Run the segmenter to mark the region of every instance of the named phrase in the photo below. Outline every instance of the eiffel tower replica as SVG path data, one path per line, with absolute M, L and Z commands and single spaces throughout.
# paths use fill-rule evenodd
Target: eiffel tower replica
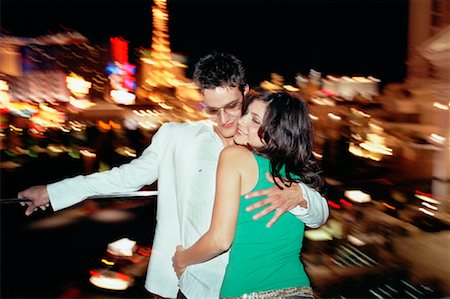
M 152 13 L 153 18 L 152 23 L 153 27 L 152 32 L 152 43 L 150 49 L 140 49 L 140 78 L 136 92 L 136 96 L 141 103 L 158 105 L 164 108 L 168 106 L 174 109 L 182 109 L 186 111 L 196 110 L 199 101 L 201 101 L 200 94 L 195 86 L 185 75 L 185 71 L 187 67 L 185 63 L 186 59 L 184 56 L 172 53 L 170 46 L 168 25 L 169 15 L 167 9 L 167 0 L 153 0 Z M 202 118 L 194 111 L 195 119 Z

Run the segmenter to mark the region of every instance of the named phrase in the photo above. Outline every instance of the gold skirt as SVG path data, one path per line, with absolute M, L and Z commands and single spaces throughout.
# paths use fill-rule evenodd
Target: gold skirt
M 311 287 L 294 287 L 290 288 L 287 288 L 267 291 L 255 292 L 236 297 L 222 297 L 220 298 L 233 299 L 281 299 L 292 296 L 300 296 L 314 298 L 313 291 Z

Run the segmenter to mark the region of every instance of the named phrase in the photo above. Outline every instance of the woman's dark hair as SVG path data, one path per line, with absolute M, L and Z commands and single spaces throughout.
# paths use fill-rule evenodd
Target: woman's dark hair
M 280 179 L 285 186 L 289 186 L 294 182 L 302 182 L 322 193 L 323 193 L 324 183 L 323 179 L 319 174 L 320 170 L 313 156 L 313 129 L 307 105 L 301 98 L 294 97 L 285 92 L 278 92 L 274 93 L 265 91 L 249 92 L 244 102 L 244 109 L 247 110 L 250 103 L 256 100 L 268 103 L 262 124 L 258 132 L 259 136 L 266 144 L 263 148 L 253 148 L 256 153 L 269 159 L 270 161 L 270 171 L 273 177 Z
M 238 87 L 243 94 L 247 84 L 245 70 L 242 63 L 238 58 L 231 54 L 214 52 L 205 56 L 197 62 L 193 75 L 193 79 L 197 84 L 201 90 L 219 87 Z

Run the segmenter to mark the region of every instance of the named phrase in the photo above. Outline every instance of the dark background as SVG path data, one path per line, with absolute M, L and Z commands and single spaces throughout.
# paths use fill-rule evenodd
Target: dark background
M 193 66 L 200 57 L 214 50 L 229 51 L 240 57 L 247 66 L 251 85 L 271 78 L 269 73 L 276 72 L 284 76 L 287 83 L 295 83 L 295 75 L 299 73 L 307 75 L 311 67 L 324 75 L 373 76 L 381 79 L 383 85 L 392 82 L 402 82 L 405 76 L 408 17 L 408 0 L 265 0 L 169 0 L 167 4 L 169 12 L 169 30 L 172 51 L 186 55 L 188 59 L 188 78 L 192 75 Z M 31 37 L 68 30 L 76 30 L 86 37 L 93 43 L 108 43 L 110 36 L 121 36 L 130 42 L 130 61 L 136 60 L 137 55 L 135 49 L 139 47 L 150 48 L 152 23 L 151 10 L 152 1 L 148 0 L 77 0 L 1 0 L 1 27 L 4 34 Z

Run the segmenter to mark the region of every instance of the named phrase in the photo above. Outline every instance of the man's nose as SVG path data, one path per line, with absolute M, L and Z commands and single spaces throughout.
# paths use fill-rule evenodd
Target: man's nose
M 219 122 L 220 124 L 224 124 L 226 123 L 228 119 L 228 115 L 227 114 L 224 110 L 225 109 L 220 109 L 218 115 Z

